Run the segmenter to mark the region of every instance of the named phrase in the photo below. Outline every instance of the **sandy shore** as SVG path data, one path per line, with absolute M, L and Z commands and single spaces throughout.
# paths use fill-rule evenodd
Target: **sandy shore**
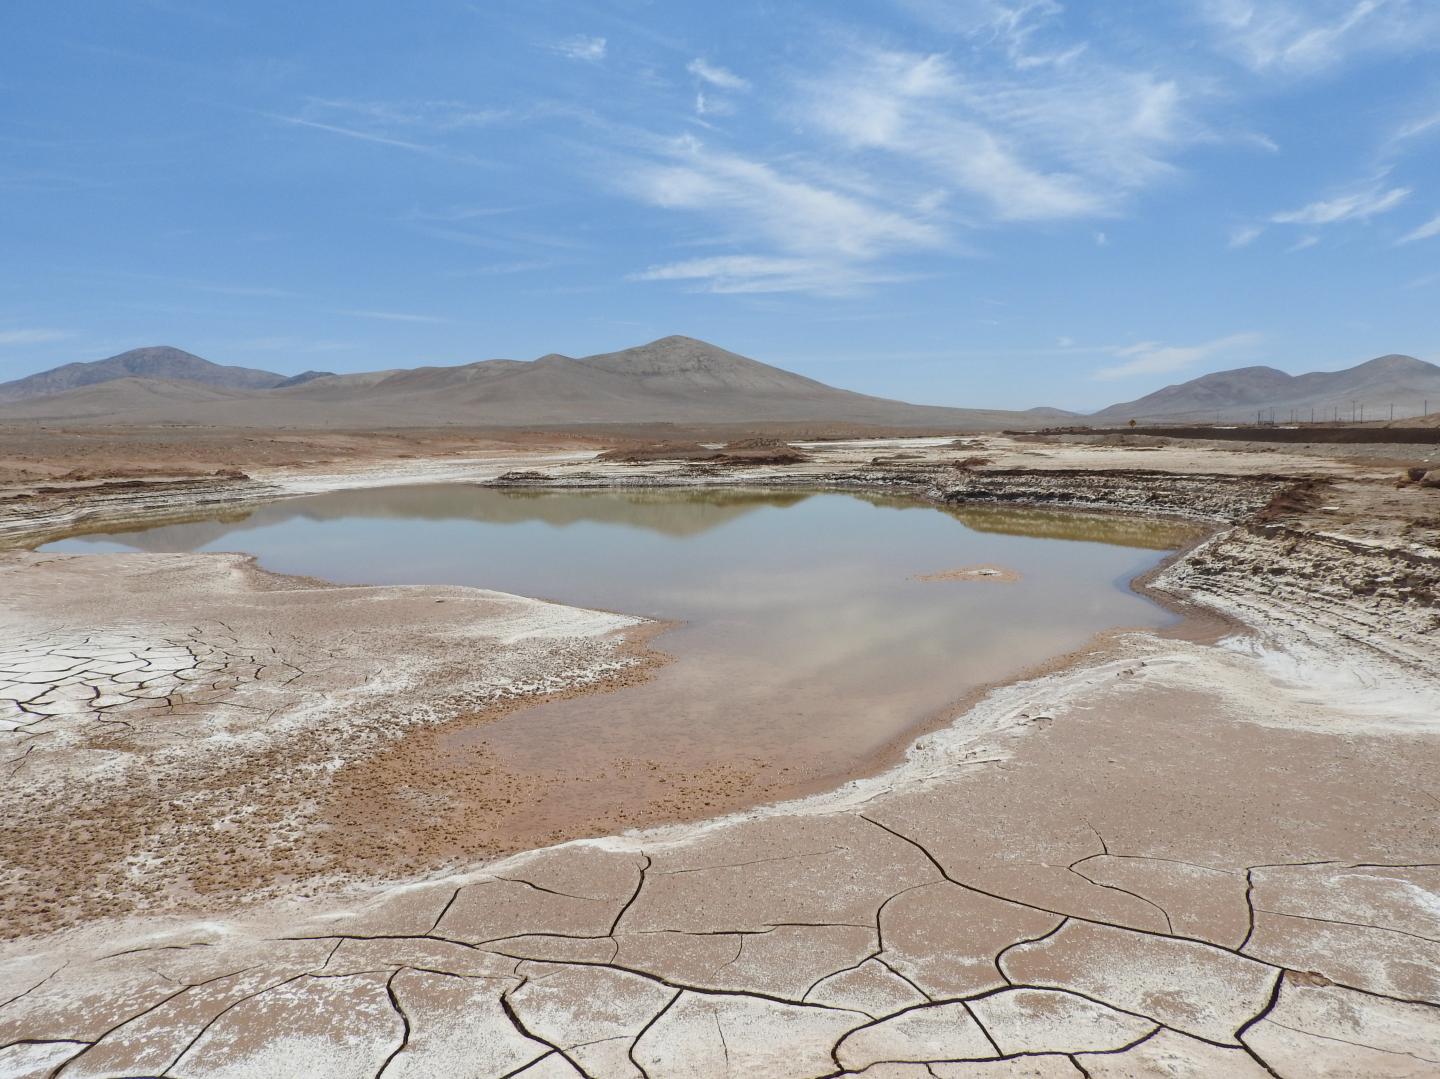
M 1122 634 L 1060 669 L 992 691 L 949 726 L 922 737 L 896 767 L 821 795 L 712 820 L 568 844 L 449 874 L 325 890 L 313 882 L 346 867 L 286 863 L 334 766 L 469 708 L 496 707 L 525 694 L 580 691 L 638 675 L 637 621 L 469 589 L 339 589 L 274 578 L 231 556 L 2 556 L 6 603 L 0 680 L 26 674 L 51 710 L 19 709 L 6 793 L 5 944 L 0 947 L 0 1075 L 811 1075 L 821 1076 L 1433 1075 L 1440 1067 L 1440 826 L 1436 605 L 1440 492 L 1393 487 L 1390 460 L 1223 448 L 1063 445 L 985 438 L 960 451 L 937 439 L 905 462 L 874 463 L 894 446 L 829 443 L 801 465 L 730 472 L 686 465 L 599 466 L 574 447 L 386 464 L 384 477 L 485 479 L 523 470 L 552 483 L 828 483 L 974 502 L 1078 505 L 1194 517 L 1220 530 L 1154 578 L 1150 586 L 1244 627 L 1227 636 Z M 248 476 L 86 491 L 87 480 L 12 501 L 1 525 L 16 544 L 93 522 L 195 513 L 204 498 L 253 499 L 372 479 L 354 468 L 255 468 Z M 200 920 L 184 911 L 206 888 L 169 871 L 214 843 L 212 887 L 259 884 L 264 901 Z

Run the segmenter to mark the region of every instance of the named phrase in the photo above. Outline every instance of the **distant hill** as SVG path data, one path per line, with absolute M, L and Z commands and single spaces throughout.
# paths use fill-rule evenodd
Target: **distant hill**
M 275 384 L 273 388 L 280 389 L 303 384 L 318 379 L 339 377 L 333 372 L 309 370 L 300 374 L 286 378 Z
M 190 423 L 261 427 L 572 426 L 594 424 L 758 424 L 780 422 L 832 422 L 897 427 L 957 429 L 1030 425 L 1065 414 L 1046 409 L 1042 415 L 915 405 L 843 390 L 688 337 L 672 336 L 625 350 L 576 359 L 554 353 L 532 361 L 497 359 L 462 365 L 338 375 L 316 372 L 290 379 L 264 372 L 244 372 L 246 377 L 263 376 L 267 384 L 236 386 L 215 382 L 215 372 L 238 372 L 191 357 L 186 369 L 207 377 L 189 381 L 174 374 L 101 383 L 0 403 L 0 418 L 128 423 Z M 20 382 L 41 381 L 65 368 Z
M 237 402 L 247 403 L 253 400 L 253 391 L 212 386 L 197 382 L 148 378 L 122 378 L 84 386 L 57 395 L 0 405 L 0 417 L 5 416 L 107 421 L 112 417 L 143 413 L 154 417 L 184 416 L 197 407 L 222 406 Z M 153 422 L 185 422 L 181 420 L 157 419 Z M 49 402 L 63 402 L 57 410 Z
M 83 387 L 129 378 L 144 378 L 185 381 L 226 388 L 259 390 L 274 387 L 287 381 L 286 376 L 269 371 L 218 365 L 179 349 L 168 346 L 154 346 L 135 349 L 98 361 L 72 363 L 0 385 L 0 402 L 25 400 L 48 396 Z
M 1440 403 L 1440 367 L 1410 356 L 1390 354 L 1341 371 L 1292 375 L 1270 367 L 1250 367 L 1213 373 L 1159 390 L 1136 400 L 1111 406 L 1089 416 L 1091 422 L 1116 423 L 1130 420 L 1203 420 L 1254 421 L 1260 412 L 1268 419 L 1273 408 L 1275 420 L 1289 420 L 1292 410 L 1297 419 L 1309 419 L 1312 408 L 1317 419 L 1332 417 L 1338 411 L 1340 419 L 1350 420 L 1353 403 L 1357 418 L 1363 403 L 1366 420 L 1385 418 L 1392 403 L 1398 417 L 1419 415 L 1428 400 L 1432 409 Z

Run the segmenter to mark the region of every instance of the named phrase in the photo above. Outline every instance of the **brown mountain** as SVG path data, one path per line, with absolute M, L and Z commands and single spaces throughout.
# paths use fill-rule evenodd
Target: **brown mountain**
M 258 390 L 276 386 L 287 380 L 286 376 L 267 371 L 214 364 L 190 353 L 168 346 L 154 346 L 135 349 L 98 361 L 72 363 L 20 379 L 0 384 L 0 402 L 17 401 L 48 396 L 83 387 L 131 378 L 178 380 L 225 388 Z
M 246 426 L 393 427 L 445 425 L 514 426 L 643 423 L 726 424 L 823 421 L 910 427 L 961 428 L 1036 422 L 1035 418 L 1012 412 L 990 412 L 917 405 L 842 390 L 687 337 L 674 336 L 626 350 L 576 359 L 553 354 L 532 361 L 490 360 L 453 367 L 428 367 L 363 374 L 322 375 L 275 388 L 226 389 L 223 400 L 211 395 L 217 386 L 199 387 L 171 378 L 165 387 L 135 385 L 152 379 L 131 380 L 107 390 L 105 384 L 0 406 L 0 419 L 81 419 L 122 423 L 180 422 Z
M 1137 400 L 1114 405 L 1094 414 L 1089 419 L 1106 423 L 1139 420 L 1201 420 L 1254 421 L 1260 413 L 1268 420 L 1273 409 L 1275 420 L 1309 419 L 1313 408 L 1316 419 L 1338 416 L 1345 420 L 1359 416 L 1362 404 L 1366 420 L 1387 418 L 1392 404 L 1397 418 L 1420 415 L 1426 407 L 1440 407 L 1440 367 L 1407 355 L 1390 354 L 1341 371 L 1292 375 L 1270 367 L 1250 367 L 1213 373 L 1162 389 Z

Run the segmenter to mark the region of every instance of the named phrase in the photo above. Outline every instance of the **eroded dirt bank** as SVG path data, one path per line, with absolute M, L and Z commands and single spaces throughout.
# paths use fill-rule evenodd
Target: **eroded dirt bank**
M 1217 646 L 1135 633 L 1085 662 L 991 694 L 955 726 L 924 737 L 901 767 L 821 797 L 719 821 L 555 847 L 438 880 L 380 887 L 368 898 L 290 898 L 223 921 L 148 916 L 15 940 L 0 957 L 0 1074 L 340 1075 L 817 1075 L 865 1072 L 868 1076 L 1429 1075 L 1440 1069 L 1440 832 L 1436 826 L 1436 542 L 1434 493 L 1386 486 L 1383 472 L 1331 459 L 1052 447 L 987 440 L 962 452 L 991 461 L 955 468 L 956 450 L 938 443 L 908 463 L 870 464 L 875 447 L 834 448 L 795 468 L 735 476 L 662 463 L 608 472 L 586 462 L 539 466 L 558 483 L 828 482 L 893 487 L 936 498 L 1084 504 L 1199 516 L 1225 529 L 1159 575 L 1153 585 L 1243 620 L 1249 631 Z M 430 609 L 413 608 L 399 635 L 346 611 L 342 654 L 365 642 L 371 672 L 418 666 L 428 684 L 505 670 L 593 671 L 619 661 L 609 617 L 553 607 L 558 637 L 496 630 L 494 618 L 534 619 L 526 601 L 456 590 L 405 589 L 413 602 L 469 603 L 434 626 Z M 76 651 L 127 648 L 107 634 L 196 621 L 182 606 L 106 618 L 80 588 L 63 608 L 37 591 L 17 617 L 31 630 L 35 611 L 54 611 L 54 631 L 94 638 Z M 319 714 L 341 702 L 346 727 L 392 717 L 413 687 L 368 695 L 359 671 L 342 665 L 317 684 Z M 163 723 L 219 747 L 268 734 L 300 705 L 222 722 L 217 701 Z M 245 603 L 290 647 L 326 652 L 325 630 L 276 614 L 261 588 Z M 220 663 L 233 679 L 255 656 L 153 650 L 160 678 Z M 96 559 L 11 555 L 5 569 L 48 586 Z M 397 590 L 314 589 L 310 598 L 364 592 L 382 612 Z M 137 775 L 154 749 L 116 746 Z M 230 818 L 252 843 L 282 833 Z M 477 664 L 450 665 L 457 635 Z M 142 858 L 126 869 L 138 881 L 155 879 Z M 127 556 L 141 574 L 163 556 Z M 92 748 L 95 775 L 117 765 Z M 166 752 L 205 760 L 195 746 Z

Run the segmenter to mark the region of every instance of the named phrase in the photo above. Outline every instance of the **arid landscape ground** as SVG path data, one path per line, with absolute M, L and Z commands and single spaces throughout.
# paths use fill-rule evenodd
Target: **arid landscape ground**
M 0 1026 L 0 1079 L 1440 1079 L 1440 0 L 1192 0 L 1155 4 L 1054 0 L 306 2 L 0 3 Z
M 5 772 L 0 917 L 0 1076 L 876 1076 L 1423 1076 L 1440 1074 L 1440 756 L 1433 718 L 1440 713 L 1440 488 L 1410 480 L 1440 464 L 1436 445 L 1274 445 L 1125 436 L 953 435 L 898 441 L 859 429 L 321 432 L 13 425 L 0 429 L 0 724 Z M 554 845 L 487 860 L 467 837 L 520 778 L 501 773 L 448 778 L 440 731 L 474 729 L 538 700 L 606 693 L 665 675 L 663 624 L 458 586 L 350 586 L 276 575 L 235 554 L 58 554 L 33 549 L 63 535 L 233 513 L 300 494 L 416 481 L 532 488 L 763 487 L 880 492 L 922 502 L 1164 517 L 1193 530 L 1183 549 L 1135 585 L 1184 616 L 1164 631 L 1114 631 L 1020 679 L 996 685 L 840 784 L 776 800 L 713 776 L 678 786 L 663 811 L 619 830 L 583 826 Z M 948 588 L 991 588 L 1005 566 L 962 566 Z M 786 454 L 756 438 L 793 439 Z

